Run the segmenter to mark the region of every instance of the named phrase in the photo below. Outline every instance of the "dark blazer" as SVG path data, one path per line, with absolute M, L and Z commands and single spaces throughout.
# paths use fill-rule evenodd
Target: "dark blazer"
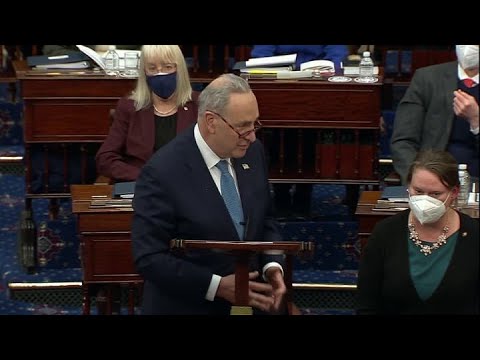
M 143 310 L 145 314 L 228 314 L 231 306 L 226 301 L 216 300 L 211 302 L 204 299 L 213 274 L 223 276 L 234 273 L 234 258 L 230 255 L 217 251 L 189 251 L 184 254 L 173 254 L 169 248 L 169 243 L 172 238 L 202 240 L 239 240 L 236 230 L 221 196 L 214 182 L 195 141 L 192 126 L 156 152 L 143 168 L 136 183 L 132 229 L 133 254 L 137 269 L 144 279 Z M 232 159 L 236 175 L 246 223 L 246 240 L 270 241 L 281 241 L 280 233 L 276 222 L 271 216 L 271 205 L 266 163 L 262 144 L 258 140 L 252 143 L 243 159 Z M 270 261 L 282 262 L 278 257 L 266 256 L 253 259 L 251 268 L 261 271 L 264 264 Z
M 141 168 L 152 155 L 155 141 L 155 119 L 153 105 L 136 112 L 133 100 L 125 97 L 119 100 L 115 111 L 114 120 L 110 128 L 109 133 L 96 155 L 96 164 L 98 174 L 106 176 L 117 181 L 134 181 L 138 176 Z M 184 106 L 178 108 L 177 117 L 177 134 L 181 132 L 194 123 L 196 123 L 198 110 L 197 105 L 198 93 L 193 91 L 191 101 Z
M 460 212 L 460 225 L 456 246 L 449 265 L 439 285 L 430 298 L 424 301 L 419 298 L 410 275 L 408 248 L 408 217 L 410 209 L 383 220 L 376 225 L 362 255 L 359 272 L 358 283 L 358 306 L 357 313 L 362 314 L 476 314 L 480 313 L 479 304 L 480 278 L 479 267 L 479 221 Z
M 406 184 L 406 179 L 409 167 L 413 161 L 418 151 L 425 149 L 431 149 L 446 150 L 451 132 L 454 118 L 453 105 L 454 92 L 458 87 L 458 66 L 456 61 L 421 68 L 416 70 L 409 87 L 397 108 L 391 142 L 391 149 L 394 169 L 401 177 L 402 183 Z M 476 139 L 477 152 L 479 141 L 479 135 L 469 134 Z

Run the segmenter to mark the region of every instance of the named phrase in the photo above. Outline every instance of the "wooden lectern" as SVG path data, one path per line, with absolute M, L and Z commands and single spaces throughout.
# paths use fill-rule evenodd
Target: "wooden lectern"
M 287 289 L 286 300 L 288 313 L 290 316 L 293 312 L 292 274 L 293 262 L 293 255 L 302 252 L 313 252 L 313 242 L 282 241 L 278 242 L 250 241 L 216 241 L 194 240 L 172 239 L 170 245 L 171 249 L 185 249 L 183 250 L 196 249 L 223 250 L 236 257 L 235 280 L 235 303 L 232 307 L 231 311 L 231 315 L 252 315 L 253 311 L 248 303 L 249 281 L 249 261 L 251 256 L 256 253 L 270 251 L 285 255 L 285 260 L 284 279 Z

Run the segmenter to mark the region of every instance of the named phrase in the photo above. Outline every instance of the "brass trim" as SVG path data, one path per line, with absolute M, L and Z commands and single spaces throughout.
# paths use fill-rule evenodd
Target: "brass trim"
M 50 282 L 48 283 L 9 283 L 8 285 L 9 289 L 14 290 L 18 290 L 39 289 L 43 289 L 76 288 L 82 288 L 82 282 Z
M 232 306 L 231 308 L 230 315 L 253 315 L 253 311 L 252 307 L 248 306 Z
M 344 284 L 334 284 L 314 283 L 293 283 L 292 285 L 293 289 L 298 289 L 325 290 L 356 290 L 357 286 L 358 285 Z

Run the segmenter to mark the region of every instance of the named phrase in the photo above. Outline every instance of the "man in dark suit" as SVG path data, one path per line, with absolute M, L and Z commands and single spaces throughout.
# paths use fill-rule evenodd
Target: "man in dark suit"
M 250 240 L 280 241 L 281 237 L 276 222 L 271 216 L 267 168 L 262 144 L 256 140 L 255 131 L 260 129 L 258 103 L 246 80 L 232 74 L 224 74 L 210 83 L 200 94 L 197 124 L 185 131 L 155 153 L 143 168 L 136 183 L 132 229 L 133 254 L 137 269 L 144 279 L 143 314 L 228 314 L 231 306 L 235 301 L 235 258 L 231 255 L 217 251 L 189 251 L 183 254 L 172 253 L 169 247 L 170 239 L 223 240 L 227 241 Z M 286 288 L 283 278 L 282 256 L 262 254 L 252 260 L 249 277 L 249 305 L 258 311 L 278 313 L 283 307 Z M 232 192 L 242 200 L 236 203 L 241 209 L 239 213 L 231 215 L 222 195 L 227 197 L 222 178 L 225 174 L 216 165 L 225 159 L 235 183 Z
M 415 74 L 407 91 L 398 106 L 394 123 L 394 128 L 391 140 L 391 147 L 394 169 L 401 176 L 402 184 L 406 184 L 406 179 L 409 167 L 419 150 L 426 149 L 446 150 L 454 156 L 458 163 L 467 163 L 470 174 L 479 177 L 479 109 L 478 105 L 479 89 L 478 85 L 479 77 L 479 45 L 457 45 L 456 50 L 458 61 L 434 65 L 418 69 Z

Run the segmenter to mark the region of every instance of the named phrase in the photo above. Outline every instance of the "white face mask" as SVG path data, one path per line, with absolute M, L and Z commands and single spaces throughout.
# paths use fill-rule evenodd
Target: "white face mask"
M 447 209 L 446 208 L 445 203 L 448 199 L 450 195 L 450 192 L 447 198 L 444 202 L 427 195 L 418 195 L 410 196 L 409 201 L 409 205 L 415 216 L 422 225 L 426 223 L 433 223 L 439 220 L 445 213 Z
M 457 58 L 460 64 L 463 69 L 470 69 L 479 67 L 479 45 L 456 45 L 456 52 Z

